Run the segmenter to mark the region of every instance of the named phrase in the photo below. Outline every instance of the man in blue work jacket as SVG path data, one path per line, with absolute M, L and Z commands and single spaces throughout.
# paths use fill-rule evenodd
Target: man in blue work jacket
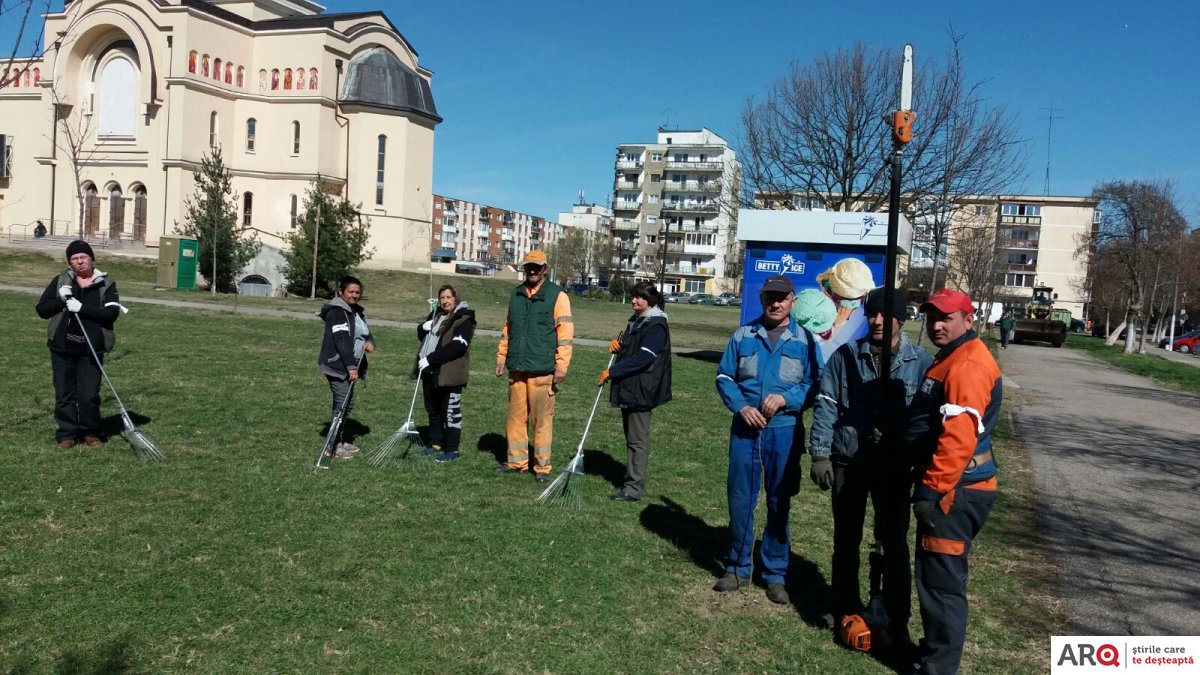
M 754 513 L 761 483 L 766 490 L 767 518 L 760 552 L 762 581 L 766 584 L 768 600 L 783 605 L 790 601 L 784 584 L 790 555 L 788 526 L 790 499 L 799 489 L 799 459 L 804 450 L 801 411 L 811 404 L 821 377 L 821 363 L 813 336 L 790 316 L 795 299 L 793 282 L 781 275 L 767 279 L 760 292 L 763 314 L 737 330 L 731 338 L 719 363 L 716 385 L 724 404 L 734 413 L 730 433 L 727 493 L 730 517 L 730 547 L 725 568 L 726 573 L 713 588 L 719 592 L 734 591 L 750 585 L 755 538 Z

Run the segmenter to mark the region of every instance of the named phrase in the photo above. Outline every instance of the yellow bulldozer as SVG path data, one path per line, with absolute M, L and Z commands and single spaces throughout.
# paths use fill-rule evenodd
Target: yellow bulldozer
M 1037 341 L 1046 342 L 1057 348 L 1064 344 L 1071 317 L 1069 310 L 1054 308 L 1054 302 L 1057 298 L 1052 287 L 1044 286 L 1033 287 L 1033 296 L 1025 309 L 1024 316 L 1016 319 L 1012 341 L 1016 343 Z

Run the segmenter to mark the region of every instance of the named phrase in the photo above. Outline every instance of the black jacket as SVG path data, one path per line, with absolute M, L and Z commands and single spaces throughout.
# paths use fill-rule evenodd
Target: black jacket
M 318 315 L 325 323 L 324 335 L 318 362 L 319 369 L 323 374 L 340 379 L 348 379 L 348 371 L 355 367 L 356 361 L 354 354 L 356 318 L 361 316 L 365 325 L 365 310 L 360 303 L 352 306 L 339 297 L 336 297 L 319 310 Z M 361 363 L 358 367 L 358 378 L 365 379 L 367 369 L 367 358 L 364 351 Z M 368 331 L 361 337 L 367 342 L 373 341 Z
M 425 374 L 436 378 L 435 385 L 441 387 L 466 385 L 469 377 L 470 365 L 469 347 L 476 325 L 475 312 L 464 302 L 457 306 L 452 316 L 444 318 L 438 329 L 438 345 L 427 357 L 430 371 Z M 417 327 L 418 339 L 423 342 L 429 333 L 422 324 Z M 439 306 L 426 318 L 431 321 L 443 313 Z M 418 370 L 414 362 L 414 376 Z
M 610 393 L 610 401 L 613 406 L 633 410 L 650 410 L 671 400 L 671 349 L 667 316 L 656 308 L 648 311 L 646 315 L 634 315 L 621 339 L 621 346 L 609 371 L 612 382 Z
M 68 350 L 67 332 L 80 335 L 76 318 L 69 318 L 70 313 L 58 293 L 60 285 L 70 284 L 75 298 L 83 304 L 80 311 L 74 316 L 81 320 L 94 348 L 100 353 L 110 352 L 115 342 L 113 326 L 121 311 L 116 285 L 103 271 L 95 270 L 96 280 L 86 288 L 81 288 L 72 270 L 67 270 L 54 278 L 45 289 L 36 306 L 37 313 L 41 318 L 51 320 L 48 327 L 47 344 L 51 350 L 64 353 Z

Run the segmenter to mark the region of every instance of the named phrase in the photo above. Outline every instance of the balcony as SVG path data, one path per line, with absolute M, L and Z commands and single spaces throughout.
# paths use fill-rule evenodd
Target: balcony
M 507 242 L 514 241 L 515 237 L 514 231 L 508 228 L 504 228 L 501 232 L 501 240 Z
M 618 200 L 614 202 L 614 209 L 621 210 L 639 210 L 641 206 L 640 202 L 634 201 Z
M 709 245 L 686 243 L 683 248 L 683 252 L 686 254 L 705 255 L 716 255 L 717 251 L 717 247 L 714 245 Z
M 620 190 L 640 191 L 641 187 L 638 183 L 634 182 L 622 181 L 616 181 L 616 188 Z
M 643 162 L 640 160 L 625 160 L 623 159 L 616 162 L 616 167 L 619 169 L 637 169 L 639 170 L 643 168 Z
M 639 226 L 636 220 L 629 219 L 622 219 L 612 223 L 612 231 L 626 231 L 635 232 L 639 230 Z
M 455 224 L 447 222 L 441 226 L 442 232 L 445 233 L 457 233 L 457 228 Z
M 681 274 L 705 276 L 712 276 L 712 267 L 704 266 L 696 266 L 679 264 L 671 265 L 666 265 L 666 272 L 673 274 Z
M 712 201 L 706 202 L 684 202 L 668 201 L 663 203 L 662 209 L 663 213 L 673 212 L 686 213 L 716 213 L 719 209 L 718 204 Z
M 997 241 L 997 247 L 1004 249 L 1029 249 L 1036 250 L 1039 246 L 1039 239 L 1017 239 L 999 238 Z
M 1041 225 L 1042 220 L 1041 216 L 1029 216 L 1007 215 L 1001 215 L 1000 220 L 1000 225 Z
M 662 183 L 664 192 L 692 192 L 715 193 L 719 185 L 714 181 L 692 181 L 665 181 Z
M 722 166 L 721 162 L 704 161 L 678 161 L 668 160 L 666 164 L 668 169 L 707 171 L 718 171 L 722 170 Z
M 998 271 L 1020 273 L 1036 273 L 1037 269 L 1037 263 L 1036 261 L 1028 263 L 998 263 Z

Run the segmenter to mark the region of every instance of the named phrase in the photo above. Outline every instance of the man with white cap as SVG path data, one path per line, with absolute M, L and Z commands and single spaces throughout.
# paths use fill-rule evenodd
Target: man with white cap
M 1001 372 L 987 347 L 971 328 L 974 308 L 969 296 L 959 291 L 943 289 L 933 292 L 920 309 L 926 316 L 924 325 L 932 343 L 940 348 L 920 385 L 913 404 L 916 419 L 926 421 L 924 430 L 916 425 L 910 430 L 918 478 L 912 500 L 917 523 L 915 561 L 916 586 L 924 632 L 919 651 L 918 672 L 945 674 L 958 672 L 967 627 L 968 605 L 966 590 L 970 546 L 984 525 L 996 496 L 997 468 L 990 439 L 999 417 L 1002 395 Z
M 67 449 L 81 442 L 88 447 L 97 447 L 103 442 L 100 436 L 100 384 L 102 376 L 99 362 L 115 343 L 113 325 L 122 310 L 115 283 L 103 272 L 96 269 L 93 250 L 86 241 L 77 240 L 68 245 L 65 255 L 70 266 L 54 278 L 45 289 L 36 307 L 39 317 L 49 320 L 47 343 L 50 351 L 55 393 L 56 448 Z M 87 342 L 89 338 L 96 351 L 94 359 Z
M 546 254 L 538 249 L 526 254 L 523 265 L 525 280 L 511 295 L 498 349 L 495 375 L 500 378 L 507 368 L 509 375 L 509 402 L 506 429 L 508 451 L 505 463 L 496 468 L 496 472 L 504 474 L 526 473 L 530 470 L 529 451 L 529 422 L 533 428 L 533 471 L 536 481 L 549 481 L 554 408 L 557 387 L 566 378 L 573 350 L 573 320 L 569 298 L 561 287 L 546 279 L 548 268 Z
M 800 413 L 813 402 L 822 367 L 812 334 L 789 316 L 795 299 L 793 282 L 786 275 L 768 277 L 759 293 L 763 314 L 735 331 L 719 363 L 716 384 L 719 395 L 733 416 L 730 434 L 727 494 L 730 519 L 730 546 L 723 576 L 713 588 L 720 593 L 737 590 L 750 585 L 755 537 L 754 514 L 761 482 L 766 495 L 767 517 L 760 551 L 762 580 L 767 586 L 767 599 L 781 605 L 790 601 L 785 585 L 790 552 L 788 528 L 790 501 L 799 488 L 799 460 L 804 442 L 793 443 L 795 438 L 805 435 Z

